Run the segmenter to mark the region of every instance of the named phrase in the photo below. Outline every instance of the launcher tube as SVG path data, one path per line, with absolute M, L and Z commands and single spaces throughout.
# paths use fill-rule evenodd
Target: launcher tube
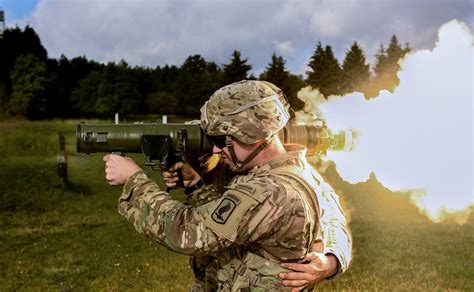
M 199 125 L 187 124 L 171 124 L 144 123 L 140 124 L 80 124 L 77 126 L 76 139 L 76 143 L 77 152 L 87 154 L 101 152 L 109 152 L 142 153 L 142 136 L 147 135 L 161 137 L 169 137 L 169 141 L 171 149 L 177 149 L 181 147 L 179 139 L 179 131 L 185 130 L 187 135 L 185 143 L 185 149 L 186 153 L 208 153 L 212 151 L 212 144 L 206 137 Z M 333 134 L 328 128 L 314 125 L 287 124 L 278 134 L 283 143 L 294 143 L 303 145 L 308 149 L 308 153 L 324 155 L 328 151 L 350 151 L 353 147 L 353 135 L 352 131 L 340 131 Z

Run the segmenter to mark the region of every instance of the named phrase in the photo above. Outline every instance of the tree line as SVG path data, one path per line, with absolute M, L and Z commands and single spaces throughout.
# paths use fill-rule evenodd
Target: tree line
M 393 90 L 399 83 L 396 73 L 399 69 L 398 60 L 411 50 L 407 43 L 403 49 L 399 43 L 397 37 L 393 35 L 387 48 L 381 43 L 373 68 L 367 63 L 364 52 L 358 43 L 354 42 L 346 53 L 342 64 L 335 58 L 331 46 L 317 43 L 316 48 L 308 63 L 307 77 L 293 74 L 286 68 L 284 58 L 274 53 L 264 71 L 258 77 L 251 74 L 252 65 L 236 50 L 232 52 L 229 63 L 220 65 L 206 60 L 200 55 L 189 56 L 181 66 L 166 65 L 153 68 L 137 66 L 131 67 L 123 60 L 119 62 L 99 63 L 82 56 L 69 59 L 63 55 L 58 59 L 49 58 L 46 50 L 42 45 L 39 37 L 32 27 L 26 26 L 23 30 L 17 27 L 6 29 L 0 41 L 0 113 L 9 116 L 22 116 L 32 119 L 80 117 L 103 117 L 118 112 L 122 114 L 177 114 L 191 116 L 198 116 L 200 107 L 215 90 L 227 84 L 244 79 L 256 79 L 270 81 L 284 90 L 290 103 L 295 110 L 301 109 L 303 104 L 297 97 L 297 93 L 301 88 L 309 85 L 318 90 L 325 96 L 342 95 L 356 91 L 361 92 L 368 98 L 377 97 L 379 90 Z

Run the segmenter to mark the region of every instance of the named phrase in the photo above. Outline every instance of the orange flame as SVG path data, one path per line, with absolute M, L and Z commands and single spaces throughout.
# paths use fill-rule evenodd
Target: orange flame
M 221 155 L 219 154 L 213 154 L 209 156 L 207 156 L 202 160 L 204 161 L 201 165 L 204 171 L 204 173 L 207 173 L 213 170 L 218 164 L 221 158 Z

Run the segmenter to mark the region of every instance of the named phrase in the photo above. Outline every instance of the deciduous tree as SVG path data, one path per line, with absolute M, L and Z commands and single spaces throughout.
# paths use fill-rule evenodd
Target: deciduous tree
M 42 45 L 39 37 L 33 28 L 28 25 L 23 30 L 18 27 L 6 29 L 3 34 L 3 38 L 0 39 L 0 111 L 5 111 L 7 106 L 12 89 L 9 76 L 14 66 L 18 56 L 31 54 L 41 61 L 45 62 L 47 58 L 47 51 Z
M 37 119 L 50 116 L 48 112 L 49 108 L 47 93 L 54 77 L 48 72 L 46 64 L 34 55 L 29 54 L 18 57 L 10 74 L 10 78 L 12 86 L 12 93 L 11 98 L 8 104 L 8 110 L 10 114 L 25 116 L 31 119 Z
M 179 75 L 176 81 L 176 86 L 175 95 L 178 101 L 183 106 L 179 108 L 181 114 L 194 115 L 192 116 L 199 114 L 199 110 L 202 105 L 212 94 L 216 90 L 221 86 L 221 71 L 216 64 L 211 62 L 209 64 L 201 55 L 195 55 L 187 58 L 179 70 Z

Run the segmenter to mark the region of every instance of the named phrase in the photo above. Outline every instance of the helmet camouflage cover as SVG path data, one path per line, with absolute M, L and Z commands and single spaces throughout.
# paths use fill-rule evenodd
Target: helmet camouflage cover
M 207 135 L 214 136 L 226 135 L 227 136 L 232 136 L 241 142 L 249 145 L 261 140 L 268 139 L 285 126 L 289 118 L 289 105 L 280 89 L 273 84 L 265 81 L 245 80 L 222 87 L 216 91 L 204 105 L 201 109 L 201 127 Z

